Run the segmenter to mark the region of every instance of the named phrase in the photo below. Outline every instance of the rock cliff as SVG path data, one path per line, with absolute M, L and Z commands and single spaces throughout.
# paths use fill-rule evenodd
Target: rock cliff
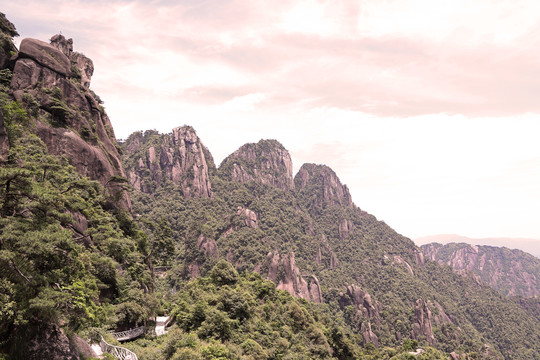
M 72 51 L 72 40 L 56 34 L 50 44 L 34 39 L 23 39 L 15 59 L 10 87 L 11 94 L 23 105 L 34 120 L 35 133 L 47 144 L 49 153 L 67 157 L 75 168 L 83 175 L 100 182 L 105 188 L 111 200 L 109 206 L 130 210 L 130 199 L 122 184 L 122 180 L 125 176 L 124 168 L 120 160 L 119 149 L 110 120 L 100 104 L 101 100 L 88 88 L 93 70 L 92 61 L 83 55 Z
M 342 184 L 334 171 L 325 165 L 307 164 L 303 164 L 294 179 L 295 189 L 307 203 L 308 208 L 315 206 L 322 207 L 337 205 L 338 206 L 353 207 L 352 199 L 347 186 Z M 346 220 L 340 224 L 340 237 L 344 237 L 349 231 L 349 225 Z
M 267 278 L 278 284 L 277 288 L 288 292 L 294 296 L 318 303 L 322 303 L 323 301 L 321 290 L 317 277 L 313 275 L 302 275 L 295 261 L 295 255 L 293 251 L 288 254 L 281 255 L 276 251 L 268 253 L 265 263 L 262 268 L 266 271 Z
M 292 174 L 292 161 L 289 152 L 278 142 L 274 140 L 262 140 L 257 143 L 252 143 L 246 144 L 241 147 L 222 162 L 219 168 L 219 174 L 223 177 L 237 182 L 244 183 L 251 181 L 274 186 L 284 190 L 292 190 L 294 186 Z
M 379 328 L 381 324 L 380 312 L 382 311 L 382 306 L 377 302 L 372 300 L 371 295 L 356 285 L 348 285 L 345 293 L 341 292 L 339 301 L 342 308 L 351 305 L 356 308 L 356 315 L 361 324 L 361 331 L 363 338 L 364 345 L 367 343 L 371 343 L 378 347 L 379 343 L 378 337 L 372 329 L 372 320 Z
M 412 324 L 411 337 L 415 339 L 425 338 L 428 343 L 432 346 L 435 346 L 437 342 L 434 335 L 434 327 L 444 324 L 453 323 L 442 307 L 439 303 L 429 301 L 427 302 L 421 298 L 416 301 L 414 312 L 414 320 Z
M 188 126 L 174 128 L 171 134 L 159 134 L 154 131 L 133 133 L 123 145 L 125 152 L 124 160 L 126 165 L 129 183 L 137 190 L 151 194 L 155 189 L 169 182 L 180 186 L 185 198 L 198 197 L 213 198 L 213 193 L 210 180 L 209 171 L 215 168 L 213 159 L 192 128 Z
M 18 52 L 15 46 L 12 41 L 12 38 L 19 35 L 14 26 L 5 16 L 6 15 L 0 12 L 0 69 L 4 69 L 9 67 L 10 63 L 10 58 Z
M 450 265 L 456 273 L 471 275 L 508 296 L 540 297 L 540 259 L 535 257 L 520 250 L 513 250 L 490 246 L 478 246 L 461 243 L 451 243 L 444 245 L 436 243 L 432 243 L 420 246 L 422 251 L 426 258 L 442 264 Z

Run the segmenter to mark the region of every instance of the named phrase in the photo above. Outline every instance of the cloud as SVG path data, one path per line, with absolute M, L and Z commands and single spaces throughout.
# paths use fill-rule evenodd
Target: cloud
M 135 130 L 155 128 L 165 133 L 182 124 L 193 125 L 218 162 L 246 142 L 255 142 L 262 138 L 276 138 L 290 150 L 296 170 L 304 162 L 327 163 L 350 188 L 355 202 L 409 236 L 445 232 L 458 232 L 473 236 L 503 235 L 540 237 L 534 216 L 540 212 L 539 175 L 534 169 L 539 154 L 537 144 L 540 83 L 537 50 L 540 46 L 540 2 L 535 0 L 497 1 L 433 0 L 353 1 L 278 0 L 274 1 L 206 0 L 103 1 L 32 0 L 5 3 L 2 8 L 22 36 L 46 39 L 59 31 L 74 39 L 74 48 L 92 58 L 96 67 L 91 87 L 102 97 L 119 138 Z

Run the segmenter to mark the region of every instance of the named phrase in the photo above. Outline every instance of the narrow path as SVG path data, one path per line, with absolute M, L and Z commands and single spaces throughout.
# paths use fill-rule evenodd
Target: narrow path
M 156 333 L 156 336 L 160 336 L 165 334 L 167 332 L 165 328 L 168 320 L 169 320 L 169 316 L 163 316 L 161 317 L 156 317 L 156 325 L 155 329 Z
M 93 343 L 95 344 L 91 344 L 91 347 L 94 352 L 96 356 L 96 357 L 101 359 L 103 354 L 101 347 L 99 343 Z

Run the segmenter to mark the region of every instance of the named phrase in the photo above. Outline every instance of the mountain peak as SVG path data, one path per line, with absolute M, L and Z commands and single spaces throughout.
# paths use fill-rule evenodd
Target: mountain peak
M 308 196 L 308 202 L 318 205 L 337 205 L 349 207 L 353 206 L 352 199 L 347 186 L 342 184 L 334 171 L 326 165 L 320 165 L 308 163 L 302 165 L 294 180 L 297 191 L 301 192 Z
M 242 146 L 232 154 L 225 159 L 220 166 L 219 171 L 225 177 L 237 182 L 244 183 L 252 180 L 256 182 L 277 187 L 286 190 L 292 190 L 294 186 L 292 174 L 292 161 L 289 153 L 282 144 L 275 140 L 261 140 L 257 143 L 249 143 Z
M 186 198 L 195 197 L 202 197 L 213 198 L 209 174 L 209 169 L 214 167 L 213 159 L 209 152 L 200 140 L 192 126 L 175 127 L 170 134 L 160 134 L 154 130 L 136 133 L 130 136 L 124 144 L 126 152 L 125 159 L 129 182 L 136 189 L 147 193 L 151 193 L 164 182 L 168 181 L 181 186 L 183 194 Z

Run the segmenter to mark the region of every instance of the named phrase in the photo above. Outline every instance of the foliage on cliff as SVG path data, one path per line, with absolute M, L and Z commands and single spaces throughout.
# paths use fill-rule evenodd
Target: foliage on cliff
M 463 243 L 449 243 L 444 245 L 436 243 L 421 245 L 424 255 L 429 258 L 442 264 L 450 265 L 456 272 L 466 275 L 475 276 L 483 282 L 500 291 L 503 295 L 510 296 L 540 297 L 540 259 L 532 255 L 517 249 L 509 249 L 504 247 L 484 246 L 480 245 L 476 246 Z

